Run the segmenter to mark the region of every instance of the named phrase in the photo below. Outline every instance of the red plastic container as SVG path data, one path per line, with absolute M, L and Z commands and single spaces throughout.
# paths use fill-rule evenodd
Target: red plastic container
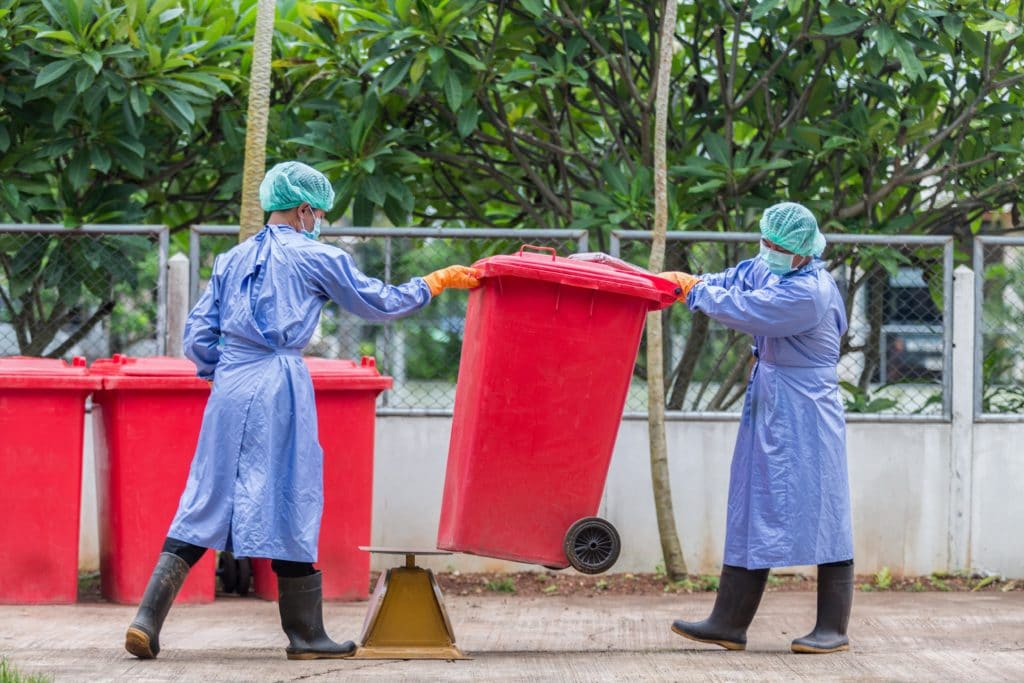
M 324 507 L 318 549 L 317 568 L 323 572 L 323 598 L 331 600 L 362 600 L 368 598 L 370 579 L 370 554 L 358 550 L 359 545 L 369 545 L 371 536 L 375 406 L 377 396 L 392 385 L 392 378 L 379 375 L 373 358 L 364 357 L 359 365 L 352 361 L 304 358 L 312 378 L 316 399 L 319 439 L 324 452 Z M 254 590 L 260 597 L 277 600 L 277 581 L 268 559 L 253 559 Z
M 560 568 L 571 565 L 565 548 L 571 526 L 597 513 L 647 312 L 665 307 L 676 300 L 676 285 L 655 276 L 600 264 L 522 252 L 516 255 L 489 257 L 474 265 L 483 271 L 481 285 L 469 295 L 437 545 L 442 549 Z M 612 527 L 616 558 L 618 538 Z
M 0 481 L 4 482 L 0 520 L 0 604 L 74 603 L 77 597 L 79 530 L 85 397 L 98 386 L 98 380 L 88 375 L 83 358 L 75 358 L 72 366 L 59 359 L 12 357 L 0 359 Z
M 134 604 L 140 602 L 186 484 L 209 393 L 209 384 L 197 377 L 195 365 L 187 359 L 162 357 L 132 358 L 115 354 L 111 359 L 96 360 L 90 368 L 92 374 L 102 376 L 102 388 L 94 395 L 94 405 L 101 411 L 103 429 L 97 429 L 95 452 L 98 490 L 101 591 L 105 598 L 116 602 Z M 215 552 L 207 552 L 190 572 L 177 597 L 178 603 L 202 603 L 214 600 Z

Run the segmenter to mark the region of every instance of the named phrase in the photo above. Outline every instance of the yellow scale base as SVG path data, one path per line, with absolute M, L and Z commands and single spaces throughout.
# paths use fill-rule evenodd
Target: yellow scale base
M 415 566 L 415 556 L 411 553 L 404 553 L 406 558 L 405 566 L 390 569 L 380 575 L 370 600 L 361 640 L 362 644 L 352 657 L 356 659 L 438 659 L 451 660 L 470 659 L 455 644 L 455 637 L 439 588 L 431 571 Z

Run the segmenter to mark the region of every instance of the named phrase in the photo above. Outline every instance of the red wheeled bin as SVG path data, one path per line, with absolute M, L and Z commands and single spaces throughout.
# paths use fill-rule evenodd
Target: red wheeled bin
M 97 360 L 89 370 L 102 378 L 102 387 L 94 396 L 94 404 L 102 414 L 102 429 L 97 429 L 95 453 L 98 489 L 101 592 L 107 599 L 122 603 L 140 603 L 186 484 L 210 390 L 207 382 L 196 377 L 196 366 L 188 359 L 163 357 L 133 358 L 116 354 L 110 359 Z M 190 572 L 175 601 L 185 603 L 202 603 L 214 600 L 215 552 L 207 552 Z
M 469 294 L 438 538 L 441 549 L 560 568 L 572 566 L 585 574 L 609 570 L 619 555 L 620 540 L 612 524 L 595 516 L 599 504 L 647 313 L 670 305 L 676 298 L 676 284 L 643 272 L 619 269 L 603 264 L 521 251 L 517 255 L 489 257 L 473 265 L 482 271 L 481 286 Z
M 75 358 L 72 366 L 59 359 L 12 357 L 0 359 L 0 481 L 4 482 L 0 520 L 0 604 L 74 603 L 77 599 L 79 532 L 85 397 L 98 386 L 98 380 L 88 375 L 83 358 Z
M 347 360 L 332 360 L 308 357 L 304 359 L 310 372 L 315 392 L 319 439 L 324 452 L 324 506 L 319 540 L 317 568 L 323 571 L 323 598 L 337 600 L 362 600 L 368 598 L 370 579 L 370 556 L 357 547 L 369 545 L 371 536 L 374 436 L 377 395 L 392 386 L 392 378 L 378 374 L 373 357 L 363 357 L 360 364 Z M 254 592 L 270 600 L 277 600 L 277 581 L 268 559 L 253 559 Z

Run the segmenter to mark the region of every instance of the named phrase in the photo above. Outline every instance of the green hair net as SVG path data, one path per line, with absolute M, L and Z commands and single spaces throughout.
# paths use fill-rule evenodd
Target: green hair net
M 305 202 L 309 203 L 312 207 L 326 211 L 330 210 L 334 204 L 335 194 L 330 182 L 321 172 L 301 162 L 291 161 L 275 165 L 267 173 L 260 186 L 259 195 L 262 208 L 266 211 L 284 210 L 294 208 Z
M 765 210 L 760 220 L 760 229 L 762 236 L 780 247 L 800 256 L 821 256 L 826 245 L 826 240 L 819 230 L 815 217 L 805 206 L 791 202 L 784 202 L 772 206 Z

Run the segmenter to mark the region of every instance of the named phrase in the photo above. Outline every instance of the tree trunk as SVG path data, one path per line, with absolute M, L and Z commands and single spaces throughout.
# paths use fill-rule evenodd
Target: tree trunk
M 668 466 L 665 430 L 665 405 L 664 350 L 661 312 L 650 312 L 647 317 L 647 348 L 649 433 L 652 485 L 661 545 L 667 576 L 673 580 L 685 579 L 687 571 L 675 523 Z M 659 43 L 659 54 L 656 84 L 654 149 L 654 227 L 649 267 L 652 272 L 661 272 L 664 266 L 667 223 L 667 175 L 666 152 L 667 118 L 677 5 L 677 0 L 665 0 Z
M 272 44 L 276 4 L 274 0 L 259 0 L 253 45 L 253 55 L 250 78 L 243 175 L 239 241 L 243 241 L 262 229 L 264 216 L 259 200 L 259 188 L 265 173 L 266 144 L 270 97 Z

